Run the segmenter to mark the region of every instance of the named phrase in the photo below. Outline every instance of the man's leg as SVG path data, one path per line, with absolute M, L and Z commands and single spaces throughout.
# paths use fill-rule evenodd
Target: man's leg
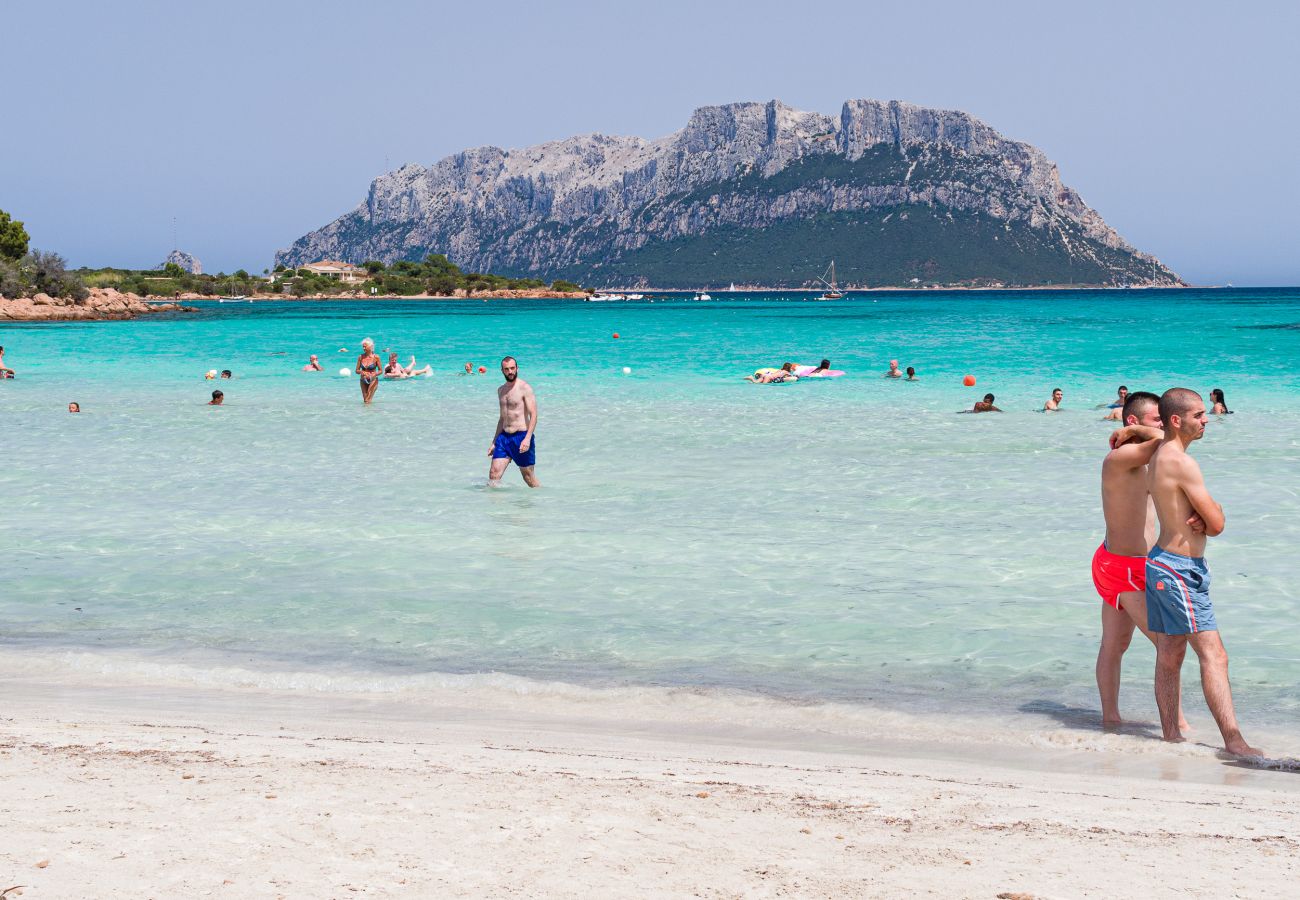
M 1135 625 L 1125 613 L 1103 602 L 1102 606 L 1102 637 L 1096 664 L 1096 676 L 1102 707 L 1102 723 L 1104 727 L 1113 727 L 1122 724 L 1118 702 L 1121 677 L 1121 659 L 1130 643 Z
M 1257 756 L 1262 754 L 1247 744 L 1242 736 L 1235 716 L 1228 674 L 1228 657 L 1218 631 L 1205 631 L 1190 635 L 1189 640 L 1200 661 L 1201 679 L 1206 702 L 1222 734 L 1226 749 L 1230 752 L 1242 756 Z
M 1148 622 L 1145 591 L 1133 591 L 1119 593 L 1119 601 L 1125 612 L 1137 628 L 1155 647 L 1157 644 L 1157 635 L 1148 629 Z M 1180 696 L 1178 708 L 1178 719 L 1180 731 L 1185 732 L 1191 730 L 1184 716 Z
M 499 486 L 502 477 L 510 461 L 507 457 L 492 458 L 488 479 L 489 484 L 493 486 Z
M 1156 634 L 1155 697 L 1160 714 L 1163 736 L 1166 741 L 1179 742 L 1184 740 L 1178 728 L 1178 714 L 1180 695 L 1180 671 L 1185 655 L 1188 639 L 1188 635 L 1176 635 Z
M 536 488 L 540 487 L 540 483 L 536 477 L 533 466 L 520 467 L 519 470 L 526 484 L 531 488 Z

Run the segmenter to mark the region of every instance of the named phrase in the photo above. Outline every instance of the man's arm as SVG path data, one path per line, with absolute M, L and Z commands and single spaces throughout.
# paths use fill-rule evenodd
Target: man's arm
M 1204 522 L 1204 533 L 1209 537 L 1217 536 L 1223 532 L 1226 522 L 1222 507 L 1213 499 L 1205 485 L 1202 473 L 1198 464 L 1189 458 L 1178 467 L 1178 485 L 1187 497 L 1194 511 Z
M 1138 425 L 1133 425 L 1121 428 L 1112 433 L 1110 440 L 1112 450 L 1107 458 L 1107 462 L 1130 469 L 1135 469 L 1148 464 L 1162 441 L 1164 435 L 1159 429 Z
M 525 415 L 527 426 L 525 438 L 520 442 L 520 450 L 526 452 L 531 443 L 538 419 L 538 414 L 535 396 L 531 388 L 523 398 Z

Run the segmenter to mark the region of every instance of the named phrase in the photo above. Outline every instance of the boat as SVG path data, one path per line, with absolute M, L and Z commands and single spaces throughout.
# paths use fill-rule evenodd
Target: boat
M 732 281 L 726 291 L 733 293 L 737 291 L 736 285 Z
M 245 295 L 235 293 L 235 284 L 233 276 L 230 283 L 232 291 L 231 295 L 219 297 L 217 301 L 221 303 L 238 302 L 253 302 Z
M 702 290 L 696 292 L 693 297 L 694 300 L 699 301 L 709 301 L 713 298 L 706 292 Z
M 601 291 L 597 291 L 586 299 L 590 302 L 600 302 L 619 301 L 627 299 L 624 295 L 607 293 Z
M 821 277 L 817 279 L 827 286 L 828 290 L 824 291 L 822 295 L 816 298 L 819 300 L 835 300 L 844 298 L 844 294 L 837 289 L 835 273 L 835 262 L 832 260 L 826 273 Z

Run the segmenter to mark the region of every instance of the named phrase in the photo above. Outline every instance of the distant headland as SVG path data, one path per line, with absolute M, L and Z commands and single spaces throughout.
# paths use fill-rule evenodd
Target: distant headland
M 360 206 L 276 254 L 276 264 L 294 268 L 319 260 L 400 262 L 442 253 L 459 266 L 518 278 L 561 279 L 597 286 L 684 288 L 733 282 L 788 288 L 810 287 L 833 258 L 842 284 L 851 288 L 918 287 L 1181 286 L 1181 279 L 1154 257 L 1131 246 L 1059 178 L 1057 168 L 1039 148 L 1006 138 L 966 112 L 923 108 L 899 101 L 849 100 L 837 116 L 797 110 L 775 101 L 698 108 L 682 130 L 658 139 L 585 135 L 514 151 L 481 146 L 428 165 L 406 165 L 375 179 Z

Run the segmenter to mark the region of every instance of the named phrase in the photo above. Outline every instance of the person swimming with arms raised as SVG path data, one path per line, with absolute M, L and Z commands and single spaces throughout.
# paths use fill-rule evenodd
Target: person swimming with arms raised
M 367 337 L 362 343 L 363 353 L 358 357 L 354 372 L 360 375 L 360 387 L 364 404 L 370 404 L 377 389 L 382 365 L 381 359 L 374 351 L 374 341 Z
M 538 421 L 536 398 L 530 385 L 518 377 L 518 364 L 514 357 L 505 356 L 500 364 L 505 383 L 498 388 L 499 414 L 496 430 L 488 455 L 491 460 L 488 482 L 490 486 L 498 486 L 506 468 L 512 461 L 517 465 L 525 483 L 531 488 L 541 487 L 534 471 L 536 456 L 535 432 Z
M 1184 741 L 1178 726 L 1181 666 L 1189 643 L 1199 659 L 1203 693 L 1229 753 L 1241 756 L 1262 756 L 1261 752 L 1246 742 L 1237 723 L 1228 674 L 1228 661 L 1209 595 L 1210 573 L 1204 557 L 1207 538 L 1221 535 L 1226 523 L 1222 508 L 1209 493 L 1199 465 L 1189 452 L 1190 445 L 1204 435 L 1207 419 L 1202 397 L 1188 388 L 1171 388 L 1162 395 L 1158 406 L 1165 436 L 1148 464 L 1147 482 L 1159 522 L 1159 536 L 1148 556 L 1145 573 L 1148 628 L 1158 636 L 1155 691 L 1165 741 Z M 1198 517 L 1204 528 L 1194 527 Z

